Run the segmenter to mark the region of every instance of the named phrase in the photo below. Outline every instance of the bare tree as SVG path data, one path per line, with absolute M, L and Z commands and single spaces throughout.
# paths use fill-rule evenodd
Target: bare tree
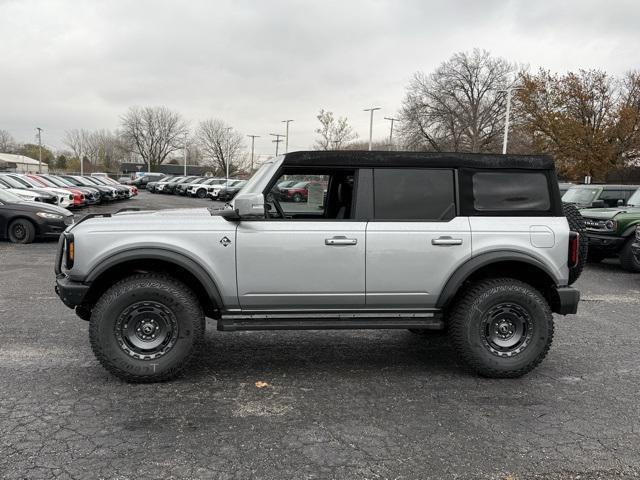
M 484 152 L 498 150 L 500 142 L 500 137 L 504 125 L 505 107 L 505 96 L 499 90 L 512 86 L 517 78 L 517 66 L 501 58 L 492 58 L 489 52 L 476 49 L 471 53 L 458 53 L 442 64 L 431 74 L 415 73 L 408 86 L 401 110 L 400 135 L 407 148 L 420 150 Z
M 224 121 L 217 119 L 210 119 L 200 122 L 196 135 L 203 157 L 204 161 L 215 168 L 217 175 L 226 175 L 227 164 L 229 164 L 229 174 L 233 175 L 239 170 L 241 161 L 243 157 L 244 143 L 244 136 L 225 123 Z
M 72 150 L 74 156 L 79 160 L 84 158 L 88 147 L 89 139 L 91 135 L 89 131 L 82 129 L 73 129 L 65 132 L 65 136 L 62 143 Z
M 0 129 L 0 153 L 11 153 L 15 150 L 16 146 L 15 141 L 12 135 L 6 130 Z
M 166 107 L 132 107 L 121 117 L 122 127 L 121 136 L 125 143 L 133 146 L 135 150 L 149 167 L 162 164 L 171 153 L 183 147 L 183 140 L 188 131 L 188 126 L 179 113 L 171 111 Z
M 356 139 L 357 135 L 349 124 L 346 117 L 335 118 L 333 113 L 322 109 L 317 116 L 321 126 L 314 131 L 319 136 L 314 147 L 317 150 L 336 150 L 342 148 L 348 143 Z

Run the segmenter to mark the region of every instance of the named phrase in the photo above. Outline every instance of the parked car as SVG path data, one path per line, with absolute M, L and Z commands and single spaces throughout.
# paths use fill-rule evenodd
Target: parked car
M 636 226 L 635 235 L 635 240 L 631 247 L 637 263 L 640 264 L 640 224 Z
M 0 176 L 0 188 L 14 194 L 27 201 L 32 201 L 46 203 L 56 205 L 57 203 L 57 197 L 53 194 L 42 191 L 37 191 L 32 189 L 22 188 L 14 188 Z
M 186 192 L 189 196 L 201 198 L 205 198 L 217 188 L 219 190 L 221 186 L 223 186 L 226 181 L 225 179 L 215 178 L 209 178 L 201 183 L 197 184 L 190 184 Z
M 119 188 L 125 188 L 128 192 L 128 198 L 132 198 L 134 196 L 138 195 L 138 188 L 134 185 L 128 185 L 122 184 L 115 180 L 109 177 L 104 177 L 95 179 L 93 179 L 105 185 L 112 186 Z
M 598 262 L 607 257 L 619 256 L 622 268 L 632 272 L 640 272 L 640 263 L 633 253 L 632 248 L 636 226 L 640 224 L 640 190 L 637 190 L 628 200 L 626 206 L 606 208 L 596 208 L 580 210 L 585 222 L 589 244 L 589 251 L 588 256 L 590 261 Z
M 39 187 L 43 187 L 49 189 L 56 189 L 69 191 L 73 195 L 74 199 L 72 205 L 69 206 L 69 208 L 76 208 L 83 207 L 87 205 L 87 200 L 83 192 L 77 188 L 67 187 L 59 187 L 54 184 L 43 179 L 35 175 L 30 174 L 26 174 L 20 177 L 27 181 L 31 182 L 35 185 Z
M 316 182 L 305 181 L 301 181 L 294 184 L 290 186 L 286 186 L 278 189 L 279 201 L 290 201 L 298 203 L 308 201 L 308 190 L 311 185 L 322 186 L 320 183 Z
M 175 188 L 174 193 L 180 195 L 185 196 L 189 187 L 193 185 L 197 185 L 202 183 L 208 179 L 205 177 L 197 177 L 189 181 L 177 184 Z
M 117 182 L 123 185 L 131 185 L 132 183 L 132 178 L 128 176 L 122 176 L 117 179 Z
M 405 328 L 413 330 L 446 329 L 461 362 L 484 377 L 519 378 L 541 363 L 550 349 L 554 330 L 554 315 L 576 314 L 580 293 L 570 285 L 578 279 L 584 265 L 581 217 L 574 206 L 561 204 L 553 160 L 547 157 L 410 152 L 290 152 L 266 161 L 226 209 L 196 209 L 124 212 L 106 217 L 91 217 L 67 230 L 59 244 L 54 271 L 56 289 L 61 301 L 89 322 L 90 345 L 99 362 L 112 374 L 132 382 L 164 381 L 178 376 L 204 343 L 205 317 L 215 318 L 218 330 Z M 328 177 L 325 207 L 296 205 L 294 210 L 265 191 L 285 174 Z M 296 268 L 283 268 L 283 262 Z
M 37 179 L 52 187 L 56 187 L 68 189 L 71 191 L 80 191 L 84 196 L 86 205 L 92 205 L 101 203 L 101 195 L 99 190 L 95 187 L 77 186 L 65 181 L 66 180 L 59 179 L 51 175 L 38 175 Z
M 239 192 L 244 186 L 248 182 L 245 180 L 235 181 L 234 184 L 227 187 L 222 188 L 218 193 L 217 200 L 219 201 L 223 201 L 227 202 L 233 199 Z
M 0 190 L 0 238 L 5 238 L 14 243 L 30 243 L 37 237 L 59 237 L 66 227 L 73 223 L 73 214 L 66 209 L 53 205 L 43 203 L 26 201 L 6 190 Z
M 189 177 L 179 176 L 175 176 L 163 180 L 156 183 L 154 187 L 154 192 L 157 193 L 165 193 L 167 192 L 169 183 L 176 182 L 178 182 Z
M 143 175 L 132 180 L 130 184 L 142 189 L 148 188 L 149 184 L 153 182 L 154 184 L 157 182 L 168 178 L 167 174 L 160 173 L 156 173 L 150 172 L 152 173 L 146 173 Z
M 559 184 L 559 188 L 561 196 L 563 196 L 570 188 L 574 186 L 575 185 L 571 183 L 561 182 Z
M 177 180 L 175 179 L 167 183 L 162 191 L 163 193 L 176 194 L 176 188 L 181 184 L 187 184 L 199 177 L 193 176 L 186 176 L 188 177 L 183 177 Z
M 93 187 L 97 188 L 100 192 L 102 202 L 109 202 L 117 200 L 117 191 L 115 188 L 107 186 L 96 185 L 92 182 L 89 182 L 86 178 L 82 176 L 68 175 L 60 175 L 57 177 L 71 184 L 80 187 Z
M 82 200 L 79 194 L 75 194 L 65 189 L 43 187 L 42 185 L 32 181 L 30 179 L 19 174 L 1 174 L 1 178 L 12 184 L 15 188 L 25 188 L 32 189 L 39 192 L 42 191 L 56 195 L 57 199 L 57 205 L 64 208 L 69 208 L 82 206 Z
M 568 189 L 562 197 L 562 202 L 574 204 L 580 209 L 589 208 L 599 208 L 623 206 L 626 205 L 628 200 L 640 186 L 637 185 L 574 185 Z
M 234 187 L 238 183 L 243 180 L 233 179 L 225 179 L 224 181 L 218 184 L 214 185 L 210 192 L 208 192 L 208 196 L 213 200 L 218 200 L 219 193 L 225 188 L 230 188 Z
M 175 176 L 166 176 L 159 180 L 155 181 L 151 181 L 146 184 L 146 189 L 151 193 L 158 193 L 156 189 L 156 186 L 161 182 L 168 182 L 177 177 Z
M 116 193 L 117 199 L 121 200 L 130 198 L 132 195 L 130 188 L 127 186 L 116 184 L 115 185 L 109 182 L 106 178 L 100 177 L 84 177 L 86 180 L 94 185 L 110 186 L 116 189 Z

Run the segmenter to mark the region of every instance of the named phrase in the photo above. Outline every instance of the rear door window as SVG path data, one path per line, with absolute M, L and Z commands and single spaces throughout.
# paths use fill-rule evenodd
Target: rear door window
M 374 213 L 377 220 L 413 221 L 417 220 L 428 221 L 447 221 L 455 217 L 455 198 L 454 175 L 453 170 L 443 169 L 391 169 L 375 169 L 374 174 Z
M 473 176 L 473 193 L 474 209 L 478 211 L 548 211 L 550 207 L 549 187 L 546 175 L 538 172 L 475 172 Z

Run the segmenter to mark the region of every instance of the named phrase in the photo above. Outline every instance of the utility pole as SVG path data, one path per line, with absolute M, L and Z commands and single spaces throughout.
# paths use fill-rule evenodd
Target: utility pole
M 370 119 L 369 140 L 369 151 L 373 150 L 372 149 L 372 137 L 373 121 L 373 117 L 374 111 L 379 110 L 382 108 L 380 107 L 373 107 L 368 109 L 364 109 L 363 111 L 369 111 L 370 113 Z
M 283 120 L 282 123 L 286 123 L 285 145 L 285 153 L 288 153 L 288 149 L 289 131 L 289 123 L 293 121 L 295 121 L 290 119 L 288 120 Z
M 509 87 L 505 89 L 498 90 L 499 93 L 506 93 L 506 113 L 504 133 L 503 140 L 503 147 L 502 154 L 507 154 L 508 135 L 510 119 L 510 113 L 512 93 L 515 90 L 519 90 L 523 88 L 519 87 Z
M 282 134 L 278 134 L 270 133 L 270 135 L 276 137 L 276 139 L 271 141 L 276 144 L 275 156 L 278 156 L 278 151 L 279 143 L 283 141 L 282 138 L 286 136 Z
M 185 133 L 184 140 L 183 156 L 184 164 L 184 175 L 186 178 L 187 174 L 187 136 Z
M 389 145 L 389 150 L 393 149 L 392 148 L 393 142 L 392 144 L 393 132 L 393 128 L 394 122 L 399 120 L 399 119 L 391 117 L 385 117 L 383 118 L 390 121 L 390 126 Z
M 38 170 L 41 175 L 42 172 L 42 149 L 41 134 L 43 130 L 42 128 L 38 127 L 36 127 L 38 137 L 39 151 L 39 166 Z
M 227 149 L 226 156 L 225 160 L 226 174 L 225 188 L 228 188 L 229 172 L 229 167 L 230 160 L 229 149 Z M 232 129 L 233 131 L 233 127 L 226 127 L 225 129 L 227 132 L 227 137 L 226 139 L 227 143 L 227 147 L 229 145 L 229 141 L 228 134 Z
M 259 138 L 261 136 L 255 135 L 246 135 L 251 138 L 251 165 L 250 172 L 253 173 L 254 163 L 254 148 L 255 138 Z

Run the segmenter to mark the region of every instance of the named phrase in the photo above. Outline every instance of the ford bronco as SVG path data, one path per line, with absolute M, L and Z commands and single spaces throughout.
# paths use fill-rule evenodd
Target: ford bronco
M 90 342 L 96 357 L 107 370 L 128 381 L 147 382 L 171 379 L 181 372 L 203 341 L 206 317 L 215 320 L 219 331 L 279 329 L 375 329 L 446 330 L 462 363 L 484 377 L 519 377 L 541 363 L 551 346 L 554 330 L 554 314 L 576 314 L 580 293 L 570 285 L 580 276 L 586 254 L 583 221 L 573 205 L 563 209 L 552 158 L 537 156 L 396 152 L 316 151 L 288 153 L 264 163 L 225 209 L 204 208 L 155 211 L 125 211 L 110 215 L 89 215 L 66 230 L 59 243 L 55 267 L 57 292 L 62 301 L 90 324 Z M 285 181 L 308 182 L 306 198 L 299 202 L 281 202 L 276 187 Z M 283 266 L 283 262 L 300 267 L 303 276 Z

